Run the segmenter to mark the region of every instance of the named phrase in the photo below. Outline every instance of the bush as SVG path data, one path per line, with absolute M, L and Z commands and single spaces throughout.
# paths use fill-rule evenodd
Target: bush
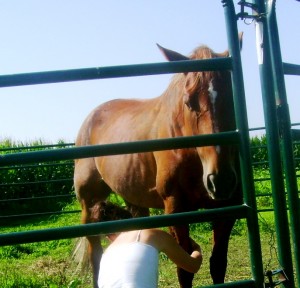
M 74 198 L 73 188 L 73 176 L 74 166 L 73 161 L 57 161 L 45 163 L 37 163 L 25 165 L 16 165 L 8 167 L 1 167 L 0 172 L 1 182 L 0 187 L 1 191 L 0 196 L 0 216 L 4 216 L 17 214 L 38 213 L 57 211 L 61 209 Z M 55 149 L 60 148 L 69 147 L 72 145 L 60 141 L 59 144 L 53 145 L 46 144 L 39 140 L 31 143 L 30 145 L 26 144 L 13 142 L 7 139 L 0 143 L 0 152 L 2 155 L 12 153 L 22 153 L 32 151 Z

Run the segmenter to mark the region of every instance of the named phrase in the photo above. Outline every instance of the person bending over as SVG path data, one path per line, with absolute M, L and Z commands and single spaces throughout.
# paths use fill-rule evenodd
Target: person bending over
M 143 230 L 113 233 L 105 236 L 110 240 L 111 244 L 107 248 L 102 256 L 100 267 L 98 282 L 99 288 L 154 288 L 158 287 L 158 271 L 159 253 L 162 252 L 166 254 L 169 259 L 179 267 L 191 273 L 197 273 L 202 263 L 202 254 L 200 246 L 190 237 L 193 251 L 190 255 L 181 247 L 169 233 L 159 229 L 145 229 Z M 96 221 L 109 221 L 133 218 L 130 212 L 110 202 L 100 202 L 92 213 Z

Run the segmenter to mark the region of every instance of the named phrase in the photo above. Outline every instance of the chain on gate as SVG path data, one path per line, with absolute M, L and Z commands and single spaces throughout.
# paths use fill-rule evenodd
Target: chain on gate
M 273 270 L 270 269 L 275 254 L 275 257 L 278 264 L 280 262 L 279 259 L 277 252 L 275 240 L 275 229 L 264 219 L 262 215 L 258 211 L 259 221 L 261 221 L 264 225 L 264 226 L 269 234 L 270 234 L 270 238 L 268 242 L 270 255 L 264 269 L 265 273 L 265 277 L 266 277 L 268 282 L 265 282 L 265 288 L 272 288 L 277 286 L 283 283 L 288 281 L 288 278 L 283 268 L 281 267 L 277 269 Z

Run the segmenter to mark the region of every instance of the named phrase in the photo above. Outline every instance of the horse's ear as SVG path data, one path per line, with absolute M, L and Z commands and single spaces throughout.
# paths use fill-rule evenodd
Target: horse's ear
M 189 60 L 191 59 L 177 52 L 167 49 L 163 47 L 158 44 L 157 45 L 158 47 L 161 51 L 168 61 L 178 61 Z
M 243 32 L 240 32 L 238 35 L 239 44 L 240 48 L 240 52 L 242 50 L 243 42 Z M 223 52 L 224 53 L 218 54 L 222 57 L 229 57 L 229 51 L 227 50 Z

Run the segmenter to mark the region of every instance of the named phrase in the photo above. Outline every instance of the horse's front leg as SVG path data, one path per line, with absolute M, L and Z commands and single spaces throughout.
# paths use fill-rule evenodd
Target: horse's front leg
M 170 232 L 183 249 L 187 251 L 190 255 L 192 252 L 192 247 L 191 242 L 189 236 L 189 225 L 179 225 L 181 226 L 176 226 L 170 227 Z M 177 272 L 179 283 L 181 288 L 190 288 L 192 287 L 192 283 L 194 276 L 194 274 L 186 271 L 178 267 L 177 268 Z M 173 201 L 165 201 L 165 213 L 168 214 L 179 212 L 178 209 L 174 209 Z
M 227 257 L 229 240 L 232 229 L 236 219 L 230 219 L 223 221 L 219 221 L 213 222 L 213 242 L 214 240 L 212 254 L 210 260 L 210 271 L 214 284 L 219 284 L 224 283 L 227 265 Z
M 192 253 L 192 249 L 190 240 L 189 235 L 189 226 L 187 225 L 183 225 L 181 226 L 171 227 L 170 229 L 172 234 L 173 234 L 180 246 L 190 254 Z M 194 276 L 194 274 L 186 271 L 178 267 L 177 268 L 177 272 L 179 283 L 181 288 L 190 288 L 192 287 L 192 283 Z

